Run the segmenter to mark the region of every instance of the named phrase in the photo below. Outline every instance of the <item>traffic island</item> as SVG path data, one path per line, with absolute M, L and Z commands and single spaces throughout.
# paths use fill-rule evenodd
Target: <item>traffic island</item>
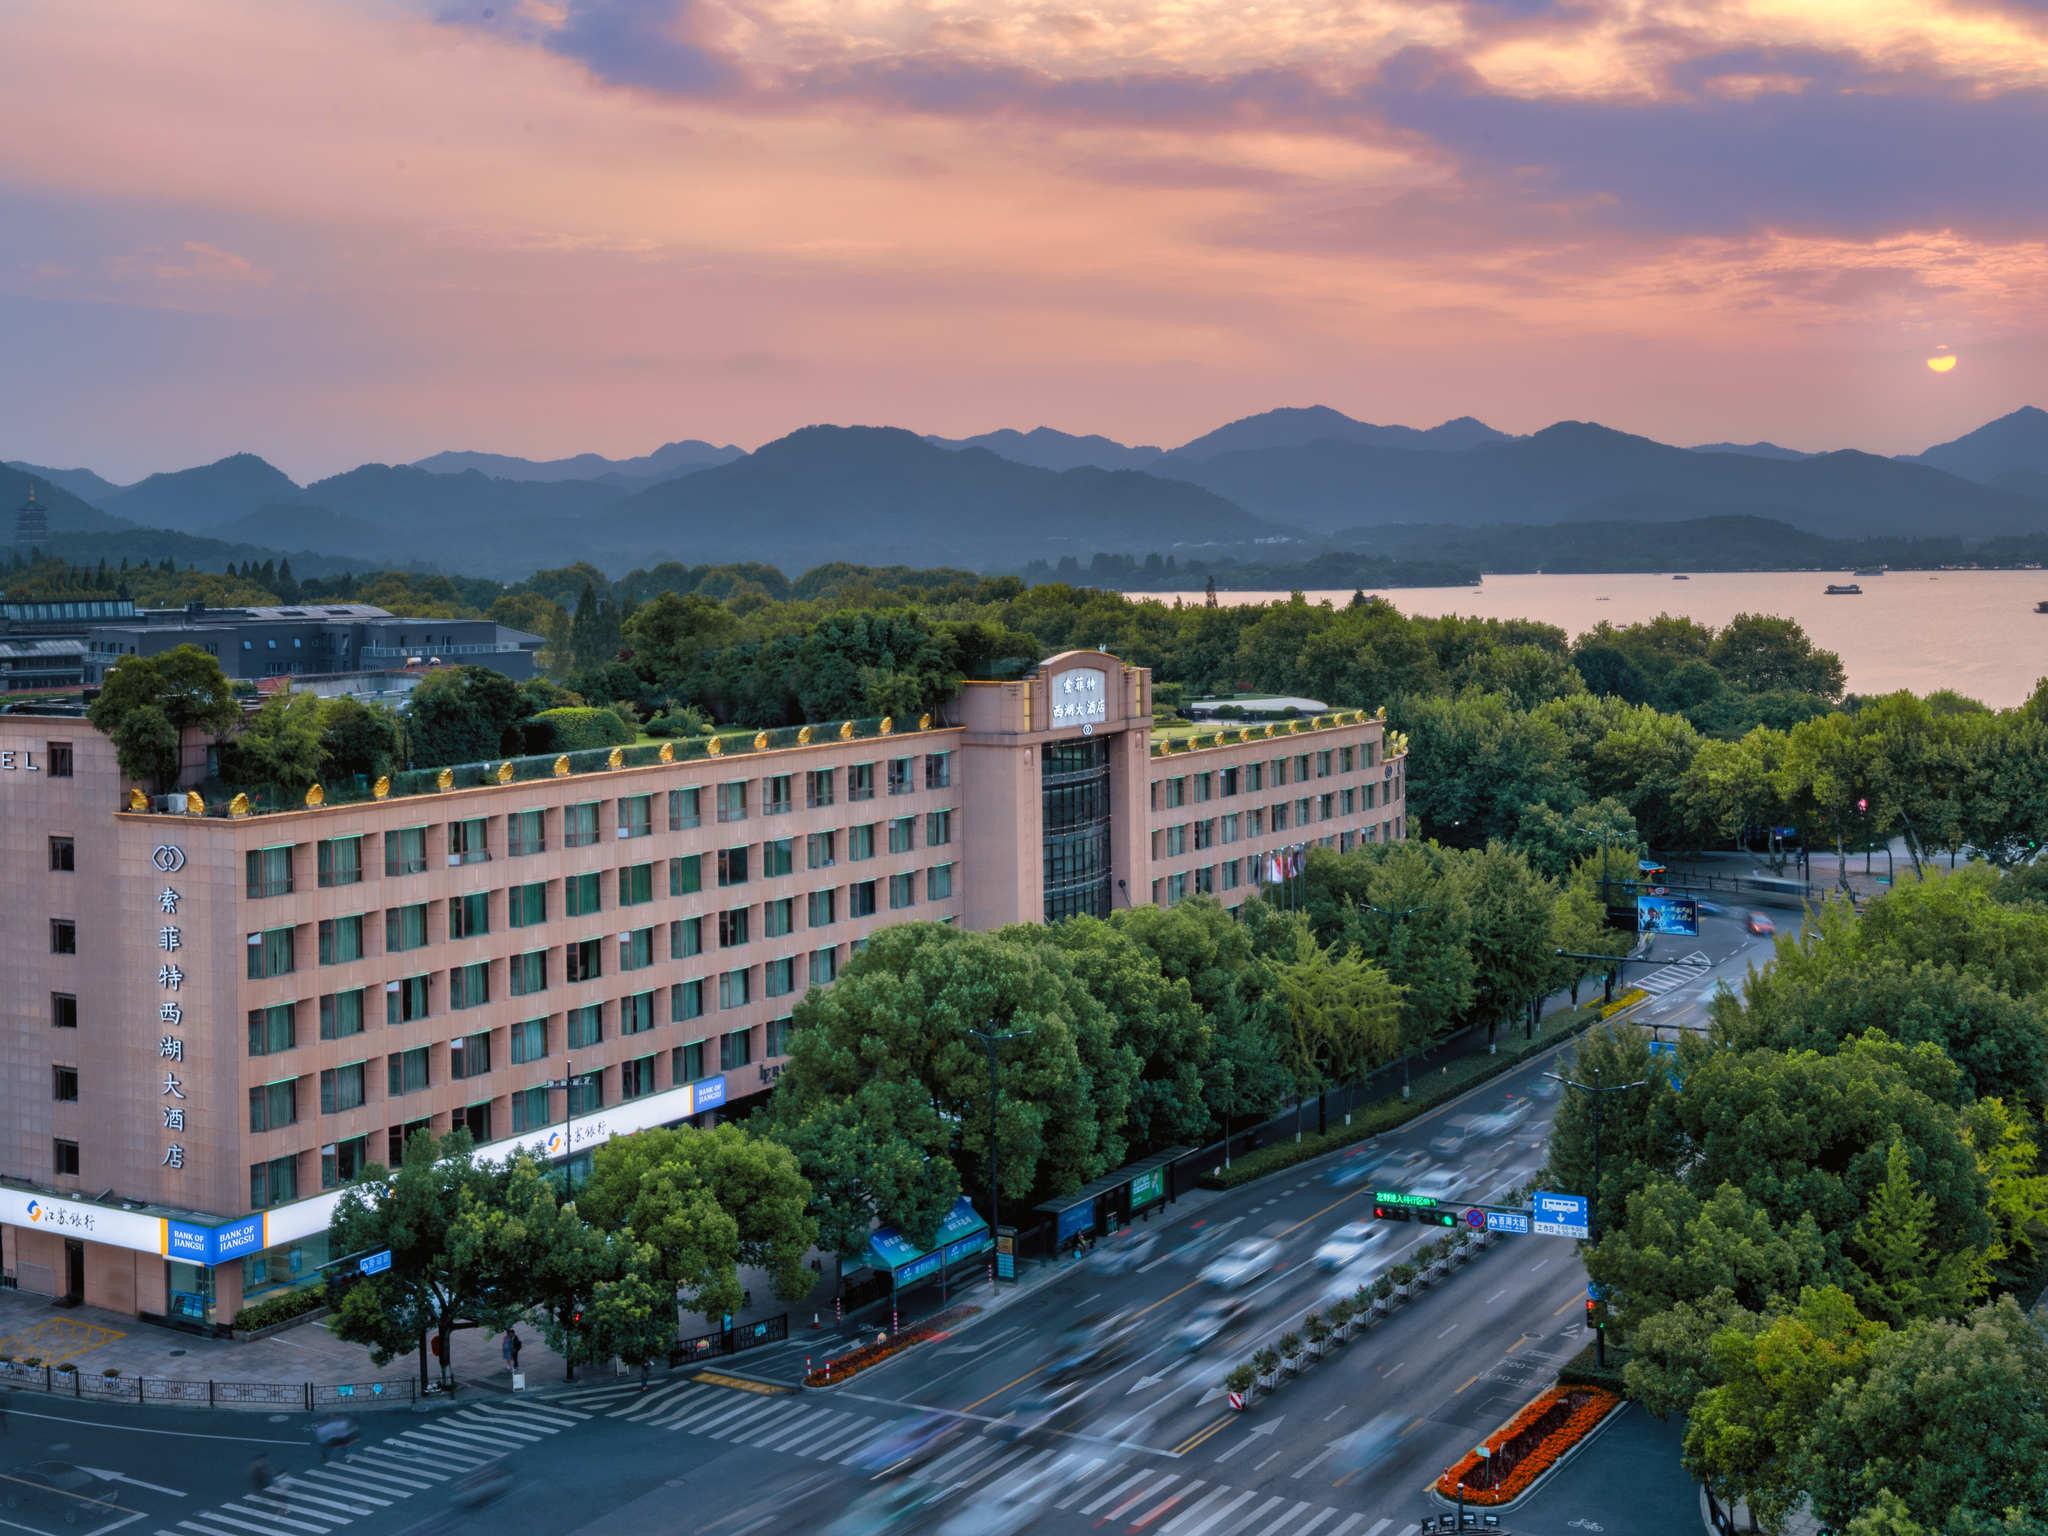
M 980 1307 L 968 1305 L 955 1307 L 893 1334 L 878 1334 L 875 1340 L 827 1358 L 821 1367 L 809 1370 L 803 1379 L 805 1388 L 825 1388 L 842 1384 L 863 1371 L 871 1369 L 920 1344 L 950 1336 L 959 1325 L 980 1312 Z
M 1492 1510 L 1511 1508 L 1534 1491 L 1549 1473 L 1559 1468 L 1624 1402 L 1620 1394 L 1602 1386 L 1575 1383 L 1557 1385 L 1545 1391 L 1441 1475 L 1431 1489 L 1446 1504 L 1473 1505 Z

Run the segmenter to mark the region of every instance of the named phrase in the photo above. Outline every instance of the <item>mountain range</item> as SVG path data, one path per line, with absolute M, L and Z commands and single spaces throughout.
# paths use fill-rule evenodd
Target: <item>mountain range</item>
M 508 578 L 582 558 L 619 570 L 669 557 L 692 562 L 757 559 L 801 566 L 837 559 L 1007 569 L 1068 554 L 1177 552 L 1207 559 L 1301 559 L 1324 547 L 1368 550 L 1424 527 L 1691 523 L 1710 518 L 1768 519 L 1800 534 L 1831 539 L 1938 537 L 1971 540 L 2048 532 L 2048 413 L 2029 406 L 1921 453 L 1893 459 L 1849 450 L 1808 454 L 1766 442 L 1677 447 L 1591 423 L 1567 421 L 1518 437 L 1465 416 L 1425 429 L 1362 422 L 1323 405 L 1249 415 L 1169 450 L 1039 427 L 948 440 L 882 427 L 809 426 L 750 452 L 688 438 L 624 460 L 588 454 L 548 461 L 470 451 L 439 453 L 406 465 L 370 464 L 302 486 L 253 453 L 118 485 L 91 471 L 11 462 L 0 476 L 0 509 L 19 504 L 29 478 L 43 486 L 54 538 L 148 528 L 244 547 L 445 568 Z

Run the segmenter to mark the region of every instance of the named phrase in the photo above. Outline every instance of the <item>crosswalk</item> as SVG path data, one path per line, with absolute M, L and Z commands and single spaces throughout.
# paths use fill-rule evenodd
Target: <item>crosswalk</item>
M 1698 981 L 1714 964 L 1705 953 L 1695 951 L 1630 982 L 1630 987 L 1657 997 Z
M 1133 1458 L 1103 1443 L 1053 1447 L 982 1433 L 968 1436 L 931 1458 L 916 1474 L 955 1496 L 971 1492 L 977 1501 L 999 1501 L 1041 1490 L 1048 1514 L 1141 1531 L 1148 1536 L 1415 1536 L 1419 1526 L 1286 1494 L 1265 1494 L 1175 1470 L 1167 1457 Z M 554 1399 L 605 1417 L 823 1462 L 851 1465 L 878 1441 L 901 1427 L 903 1420 L 824 1404 L 814 1395 L 758 1396 L 682 1380 L 640 1392 L 637 1385 L 599 1387 Z
M 442 1488 L 468 1473 L 576 1425 L 592 1415 L 572 1407 L 558 1404 L 481 1402 L 458 1411 L 436 1415 L 401 1433 L 373 1442 L 362 1442 L 345 1455 L 323 1464 L 277 1473 L 265 1494 L 232 1500 L 156 1530 L 157 1536 L 322 1536 L 419 1495 Z

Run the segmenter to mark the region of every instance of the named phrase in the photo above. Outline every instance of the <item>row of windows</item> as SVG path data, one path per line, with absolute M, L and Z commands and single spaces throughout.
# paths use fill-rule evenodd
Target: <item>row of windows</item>
M 1184 805 L 1260 791 L 1269 785 L 1274 787 L 1376 768 L 1379 762 L 1379 744 L 1370 742 L 1358 747 L 1348 746 L 1308 751 L 1196 774 L 1171 776 L 1152 781 L 1151 805 L 1154 810 L 1173 809 Z
M 1241 886 L 1256 885 L 1261 877 L 1261 867 L 1271 855 L 1254 854 L 1155 878 L 1152 884 L 1152 900 L 1154 905 L 1171 905 L 1190 895 L 1207 895 L 1236 890 Z M 1317 840 L 1317 845 L 1346 852 L 1381 840 L 1379 826 L 1374 825 L 1355 832 L 1349 831 Z M 1386 824 L 1385 841 L 1399 841 L 1403 834 L 1402 821 L 1397 818 Z
M 1310 825 L 1314 821 L 1350 816 L 1379 808 L 1378 784 L 1371 784 L 1275 804 L 1157 829 L 1152 834 L 1153 858 L 1171 858 L 1266 835 L 1268 830 L 1276 833 Z

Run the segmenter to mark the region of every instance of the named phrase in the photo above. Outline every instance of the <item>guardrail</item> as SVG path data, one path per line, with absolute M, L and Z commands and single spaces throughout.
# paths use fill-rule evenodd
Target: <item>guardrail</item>
M 211 1407 L 281 1408 L 308 1411 L 340 1405 L 366 1406 L 386 1402 L 411 1404 L 419 1397 L 419 1385 L 415 1377 L 355 1383 L 259 1383 L 97 1374 L 58 1365 L 32 1365 L 15 1361 L 0 1361 L 0 1386 L 102 1402 Z
M 787 1313 L 720 1331 L 676 1340 L 669 1350 L 668 1363 L 672 1367 L 728 1356 L 788 1339 L 788 1317 Z

